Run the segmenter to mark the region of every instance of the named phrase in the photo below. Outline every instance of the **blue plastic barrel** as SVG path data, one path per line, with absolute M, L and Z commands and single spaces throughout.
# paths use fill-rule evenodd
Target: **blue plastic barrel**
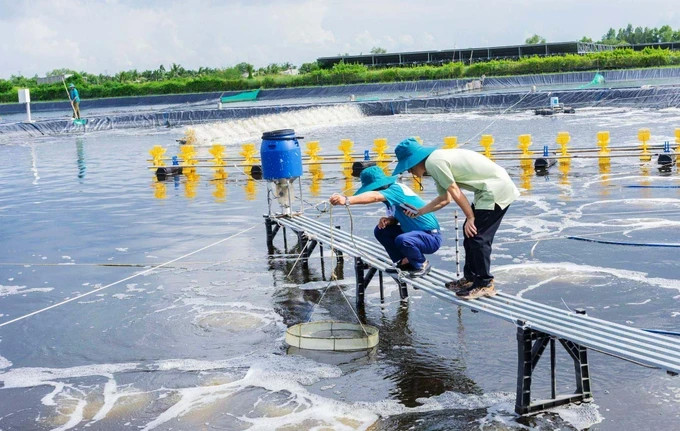
M 262 163 L 262 175 L 264 179 L 271 180 L 300 177 L 303 172 L 300 146 L 298 140 L 303 138 L 295 136 L 294 129 L 283 129 L 263 133 L 260 152 Z

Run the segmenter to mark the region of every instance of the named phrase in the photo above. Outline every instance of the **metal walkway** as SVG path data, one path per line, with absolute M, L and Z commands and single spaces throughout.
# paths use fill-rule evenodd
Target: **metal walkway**
M 517 394 L 515 411 L 519 414 L 534 413 L 548 408 L 573 402 L 592 400 L 587 354 L 587 348 L 641 365 L 660 369 L 674 375 L 680 373 L 680 339 L 648 332 L 643 330 L 587 316 L 584 310 L 570 311 L 553 307 L 501 292 L 491 298 L 485 297 L 470 301 L 458 299 L 454 293 L 445 288 L 444 284 L 452 279 L 452 274 L 433 268 L 427 276 L 414 279 L 397 279 L 402 299 L 407 298 L 409 285 L 439 298 L 476 311 L 487 313 L 517 325 L 518 355 Z M 318 245 L 333 246 L 343 259 L 344 255 L 353 257 L 356 276 L 356 306 L 363 306 L 365 289 L 377 271 L 380 278 L 381 299 L 383 270 L 391 266 L 391 261 L 380 244 L 351 234 L 336 227 L 331 234 L 330 227 L 314 219 L 301 215 L 289 217 L 272 217 L 265 215 L 268 247 L 272 250 L 274 238 L 280 227 L 287 227 L 296 233 L 300 246 L 304 248 L 301 257 L 308 259 L 313 249 Z M 557 395 L 555 371 L 555 350 L 556 340 L 562 345 L 573 359 L 576 382 L 576 394 Z M 551 348 L 551 399 L 531 402 L 532 372 L 548 344 Z

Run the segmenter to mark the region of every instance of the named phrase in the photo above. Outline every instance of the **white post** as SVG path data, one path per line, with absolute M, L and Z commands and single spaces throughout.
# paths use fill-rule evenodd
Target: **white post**
M 27 122 L 32 122 L 31 118 L 30 105 L 30 93 L 29 89 L 19 89 L 18 91 L 18 95 L 19 103 L 25 103 L 26 105 L 27 118 Z
M 458 279 L 460 276 L 460 265 L 459 250 L 458 221 L 458 217 L 457 210 L 454 211 L 455 229 L 455 249 L 456 271 L 456 275 Z

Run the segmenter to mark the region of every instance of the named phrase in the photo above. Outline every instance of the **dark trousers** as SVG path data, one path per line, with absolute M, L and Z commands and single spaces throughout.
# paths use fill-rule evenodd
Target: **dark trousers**
M 477 234 L 471 238 L 465 237 L 463 242 L 465 253 L 464 276 L 466 280 L 473 281 L 474 286 L 488 286 L 493 279 L 493 276 L 490 271 L 492 245 L 495 234 L 509 206 L 502 210 L 497 204 L 493 210 L 476 210 L 472 205 L 475 218 L 475 226 L 477 230 Z
M 436 252 L 440 248 L 442 241 L 441 233 L 433 233 L 422 231 L 413 231 L 404 233 L 399 225 L 390 225 L 380 230 L 377 226 L 374 230 L 374 234 L 376 238 L 384 247 L 392 261 L 396 263 L 406 257 L 411 265 L 416 269 L 420 269 L 425 261 L 424 254 L 431 254 Z

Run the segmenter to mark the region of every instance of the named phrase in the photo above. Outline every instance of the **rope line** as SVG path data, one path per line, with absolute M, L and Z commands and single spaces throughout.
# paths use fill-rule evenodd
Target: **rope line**
M 320 302 L 323 298 L 333 282 L 335 282 L 335 285 L 347 303 L 349 308 L 352 312 L 357 321 L 362 329 L 367 338 L 369 336 L 361 320 L 352 306 L 339 284 L 335 270 L 331 271 L 331 279 L 325 288 L 323 293 L 318 302 L 314 303 L 308 322 L 310 321 L 315 311 L 316 307 Z M 331 261 L 335 253 L 333 231 L 334 231 L 333 218 L 333 206 L 331 205 L 329 210 L 330 220 L 330 239 Z
M 230 236 L 217 241 L 213 243 L 181 256 L 151 268 L 122 279 L 102 287 L 77 296 L 43 308 L 5 322 L 0 323 L 0 327 L 8 325 L 24 319 L 63 305 L 101 291 L 108 288 L 129 280 L 152 272 L 160 268 L 200 252 L 224 242 L 251 230 L 255 228 L 258 224 L 252 226 Z
M 300 252 L 291 269 L 287 275 L 286 274 L 286 278 L 290 278 L 289 277 L 295 268 L 295 267 L 299 261 L 304 252 L 312 241 L 313 240 L 308 239 L 305 244 L 305 245 Z
M 569 236 L 566 238 L 574 240 L 590 242 L 603 244 L 618 245 L 622 245 L 644 247 L 659 247 L 676 248 L 680 248 L 680 243 L 646 243 L 624 242 L 618 241 L 602 240 L 594 238 L 589 238 L 574 236 Z
M 526 93 L 515 103 L 504 110 L 499 114 L 498 114 L 497 118 L 492 121 L 485 127 L 478 132 L 478 133 L 464 141 L 460 146 L 460 147 L 464 146 L 469 143 L 478 136 L 482 134 L 486 130 L 494 124 L 503 115 L 509 110 L 519 104 L 523 100 L 530 94 L 532 94 L 531 90 Z

